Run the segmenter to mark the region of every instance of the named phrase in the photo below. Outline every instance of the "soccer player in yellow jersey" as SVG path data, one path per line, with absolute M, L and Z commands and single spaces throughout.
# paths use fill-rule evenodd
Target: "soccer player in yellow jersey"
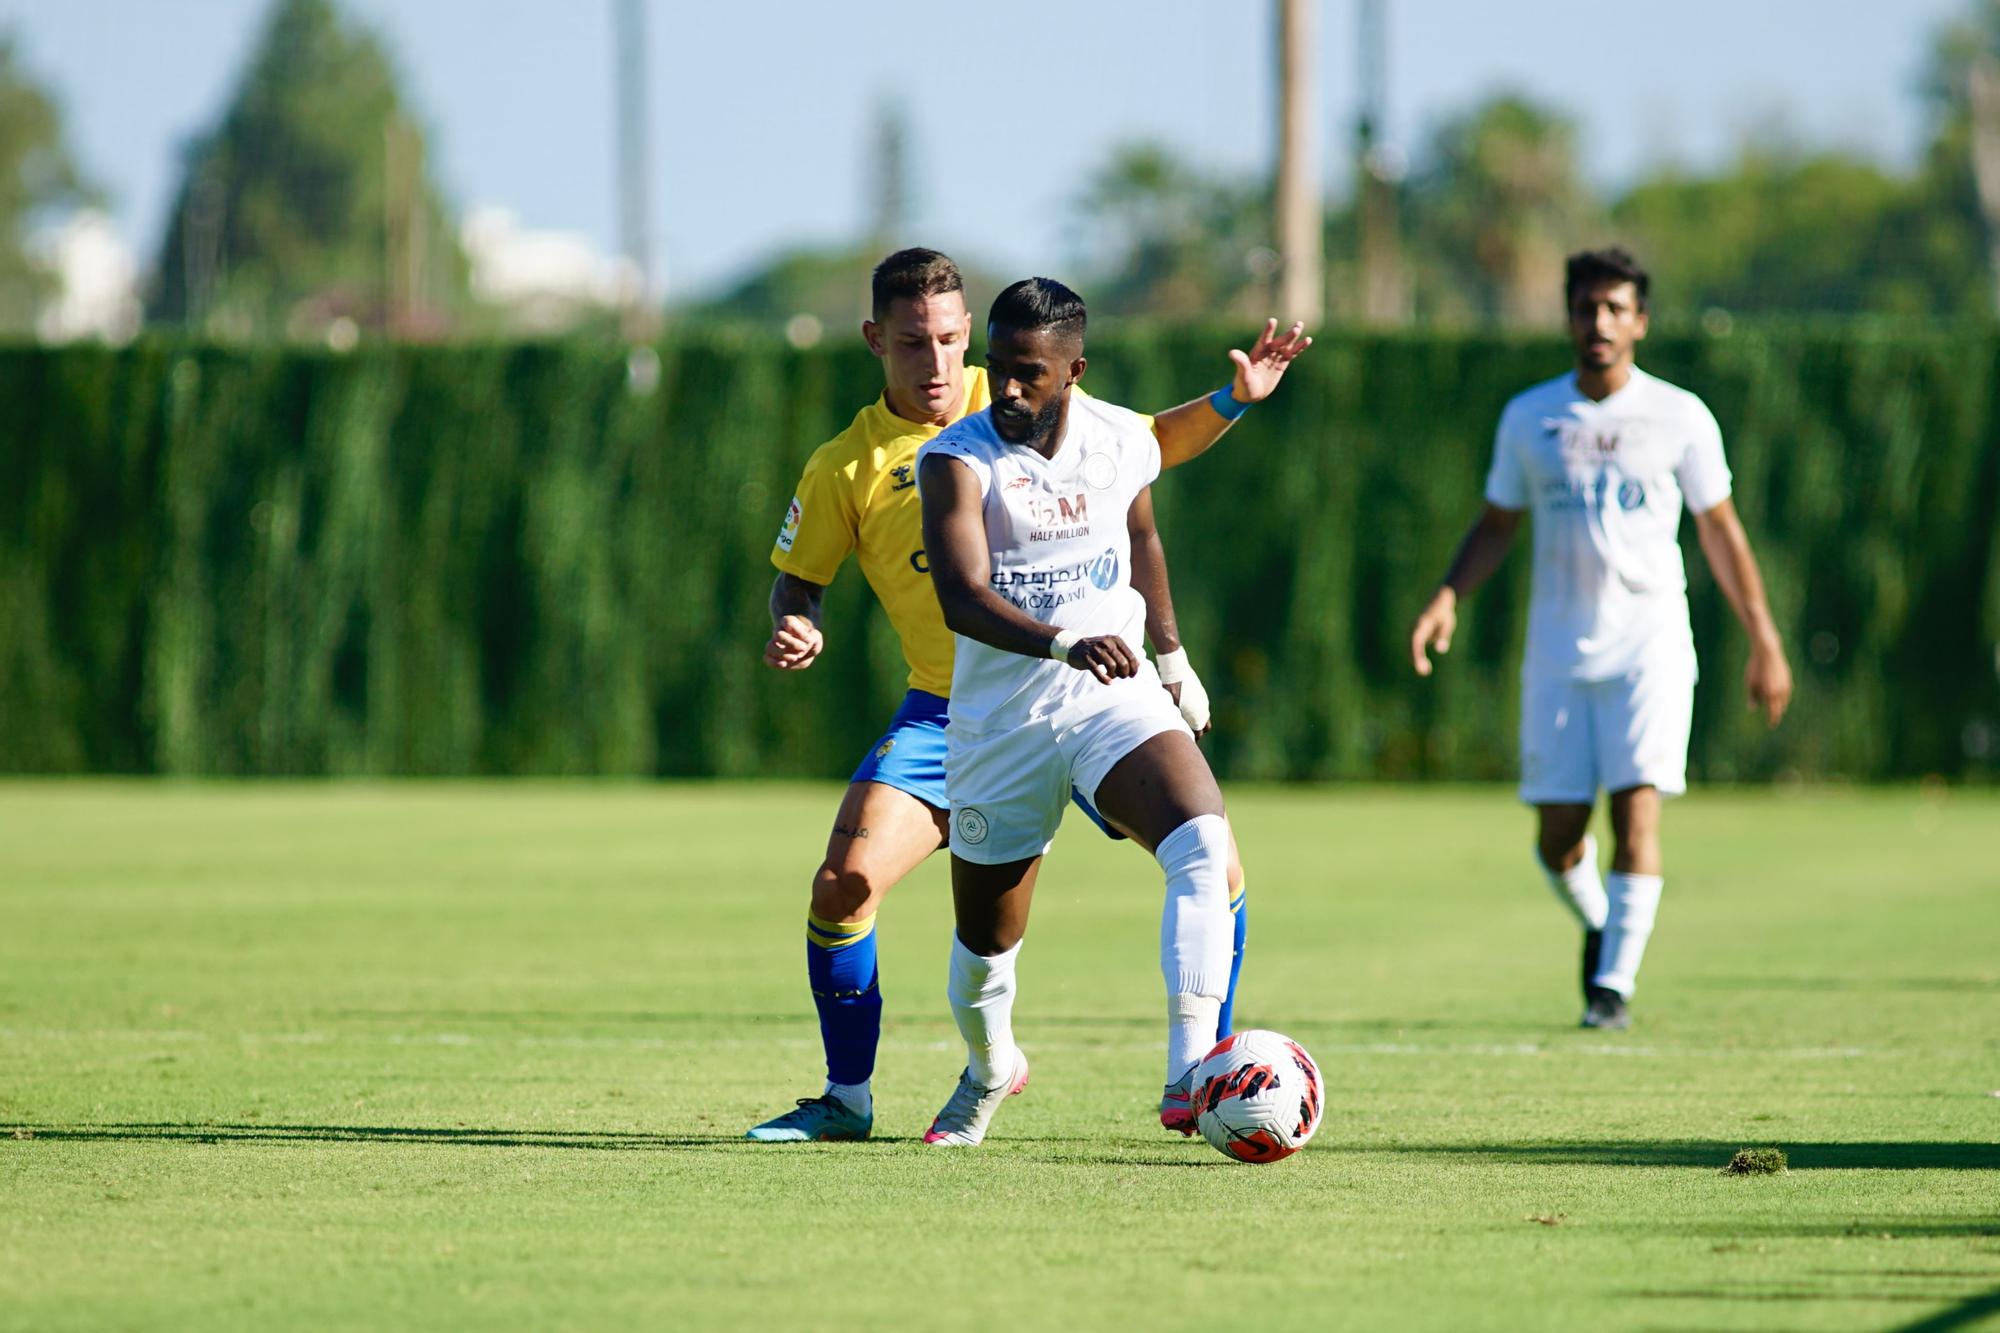
M 751 1140 L 771 1142 L 867 1138 L 873 1124 L 872 1075 L 881 1026 L 874 915 L 889 889 L 946 841 L 948 804 L 944 791 L 944 734 L 955 646 L 939 608 L 923 549 L 915 468 L 917 448 L 956 420 L 990 405 L 985 371 L 963 364 L 972 328 L 959 271 L 949 258 L 933 250 L 907 249 L 888 256 L 874 271 L 872 311 L 861 332 L 884 368 L 886 391 L 809 459 L 772 554 L 779 573 L 769 599 L 774 628 L 763 658 L 775 670 L 806 670 L 824 647 L 820 616 L 823 592 L 850 553 L 890 618 L 909 666 L 909 690 L 885 734 L 860 763 L 836 815 L 824 860 L 813 877 L 807 932 L 808 977 L 820 1021 L 827 1068 L 825 1092 L 747 1131 Z M 1197 734 L 1208 726 L 1208 699 L 1179 642 L 1149 491 L 1132 507 L 1132 583 L 1148 600 L 1147 628 L 1161 677 Z M 1219 432 L 1228 424 L 1204 398 L 1172 409 L 1153 421 L 1157 435 Z M 1220 1030 L 1227 1035 L 1244 942 L 1242 872 L 1231 844 L 1229 888 L 1235 921 L 1234 960 Z M 1194 1126 L 1184 1099 L 1162 1100 L 1162 1125 L 1188 1134 Z M 1112 837 L 1120 837 L 1080 797 L 1077 804 Z

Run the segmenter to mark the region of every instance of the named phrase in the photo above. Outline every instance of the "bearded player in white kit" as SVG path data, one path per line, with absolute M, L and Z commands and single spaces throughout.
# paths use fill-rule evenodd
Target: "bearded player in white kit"
M 1212 444 L 1244 410 L 1273 391 L 1291 361 L 1311 343 L 1298 325 L 1279 337 L 1273 320 L 1251 355 L 1234 350 L 1235 381 L 1209 398 L 1200 432 L 1157 439 L 1144 417 L 1069 390 L 1084 374 L 1085 303 L 1061 283 L 1036 277 L 1011 285 L 993 303 L 988 326 L 990 409 L 963 419 L 919 448 L 918 467 L 925 545 L 940 608 L 957 637 L 945 763 L 955 918 L 947 995 L 968 1049 L 966 1070 L 924 1138 L 931 1144 L 967 1146 L 981 1142 L 996 1108 L 1028 1081 L 1028 1063 L 1011 1032 L 1015 967 L 1039 867 L 1075 788 L 1158 859 L 1167 877 L 1159 952 L 1169 1000 L 1166 1107 L 1215 1039 L 1234 942 L 1226 892 L 1230 833 L 1219 788 L 1188 728 L 1141 651 L 1147 603 L 1129 582 L 1128 514 L 1163 468 L 1185 462 Z
M 1459 601 L 1501 564 L 1525 511 L 1534 510 L 1532 595 L 1522 683 L 1520 796 L 1538 809 L 1538 858 L 1555 892 L 1583 928 L 1584 1027 L 1622 1029 L 1662 892 L 1661 804 L 1683 792 L 1696 666 L 1678 532 L 1682 506 L 1692 513 L 1699 541 L 1719 586 L 1752 641 L 1745 683 L 1749 703 L 1775 728 L 1791 699 L 1792 677 L 1753 553 L 1733 505 L 1719 427 L 1701 399 L 1636 367 L 1635 346 L 1647 331 L 1649 277 L 1629 254 L 1616 248 L 1570 256 L 1564 284 L 1576 369 L 1515 396 L 1501 413 L 1482 511 L 1411 633 L 1412 660 L 1419 676 L 1432 674 L 1427 649 L 1449 650 Z M 1600 877 L 1596 843 L 1587 832 L 1599 789 L 1609 791 L 1614 847 L 1611 874 Z

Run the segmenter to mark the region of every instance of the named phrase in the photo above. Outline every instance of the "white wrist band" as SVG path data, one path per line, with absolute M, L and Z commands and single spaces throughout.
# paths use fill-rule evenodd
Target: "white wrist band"
M 1184 647 L 1170 652 L 1157 655 L 1155 659 L 1156 669 L 1162 684 L 1173 684 L 1183 682 L 1193 674 L 1188 661 L 1188 656 Z
M 1066 661 L 1070 651 L 1082 636 L 1071 630 L 1060 630 L 1049 645 L 1048 654 L 1053 660 Z

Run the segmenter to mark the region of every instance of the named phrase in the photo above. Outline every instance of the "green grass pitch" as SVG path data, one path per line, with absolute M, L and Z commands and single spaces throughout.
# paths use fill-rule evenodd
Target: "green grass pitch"
M 1239 1018 L 1303 1040 L 1326 1073 L 1329 1111 L 1311 1148 L 1270 1168 L 1243 1167 L 1156 1127 L 1162 1020 L 1155 866 L 1072 817 L 1046 870 L 1022 962 L 1017 1027 L 1036 1074 L 978 1151 L 935 1151 L 916 1141 L 963 1063 L 942 995 L 949 915 L 942 857 L 897 889 L 880 920 L 887 1014 L 873 1143 L 750 1146 L 742 1130 L 819 1087 L 818 1039 L 802 977 L 804 890 L 833 811 L 835 787 L 672 785 L 201 785 L 0 783 L 0 1328 L 1217 1328 L 1960 1329 L 2000 1318 L 2000 792 L 1701 792 L 1668 808 L 1668 892 L 1628 1034 L 1576 1030 L 1575 935 L 1530 865 L 1530 819 L 1502 789 L 1232 790 L 1253 927 Z M 1780 1174 L 1725 1174 L 1739 1148 L 1784 1151 Z

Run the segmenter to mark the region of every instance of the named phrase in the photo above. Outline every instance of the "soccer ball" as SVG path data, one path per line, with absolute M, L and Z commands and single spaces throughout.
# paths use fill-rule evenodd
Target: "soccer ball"
M 1259 1164 L 1281 1160 L 1302 1148 L 1319 1127 L 1323 1106 L 1321 1074 L 1313 1060 L 1298 1043 L 1276 1032 L 1254 1029 L 1235 1033 L 1215 1046 L 1192 1071 L 1190 1103 L 1202 1135 L 1215 1149 L 1236 1160 Z

